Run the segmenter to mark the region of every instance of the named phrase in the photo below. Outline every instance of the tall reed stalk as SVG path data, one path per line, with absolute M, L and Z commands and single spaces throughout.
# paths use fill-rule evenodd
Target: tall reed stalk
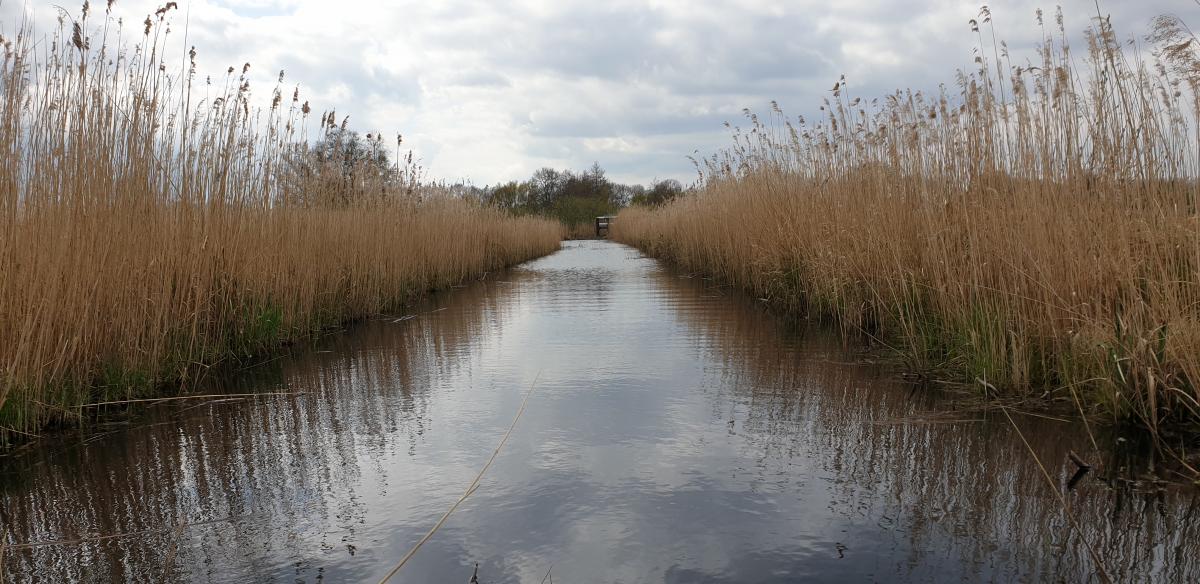
M 57 34 L 37 41 L 27 29 L 0 40 L 4 53 L 0 79 L 0 230 L 0 443 L 77 417 L 81 405 L 148 395 L 164 384 L 184 382 L 215 362 L 244 357 L 343 321 L 390 309 L 426 291 L 558 249 L 562 227 L 555 222 L 515 218 L 439 194 L 419 184 L 421 170 L 409 154 L 392 165 L 378 164 L 382 138 L 368 134 L 371 156 L 352 158 L 342 146 L 345 125 L 331 112 L 311 121 L 309 104 L 285 88 L 281 71 L 269 110 L 253 109 L 246 65 L 217 80 L 197 81 L 194 47 L 182 67 L 165 59 L 172 1 L 142 23 L 131 50 L 122 38 L 129 35 L 106 13 L 97 23 L 86 1 L 78 18 L 63 14 Z M 321 136 L 321 150 L 308 145 L 310 130 Z
M 1095 414 L 1162 433 L 1200 422 L 1200 249 L 1198 117 L 1200 113 L 1200 43 L 1177 18 L 1159 17 L 1150 38 L 1153 55 L 1142 46 L 1123 47 L 1107 18 L 1095 18 L 1086 34 L 1087 50 L 1078 56 L 1068 42 L 1061 11 L 1049 27 L 1037 13 L 1043 39 L 1035 62 L 1014 63 L 1003 43 L 982 47 L 992 17 L 985 7 L 972 29 L 981 36 L 975 71 L 958 72 L 954 86 L 931 94 L 905 90 L 871 100 L 850 95 L 844 78 L 835 84 L 817 123 L 786 119 L 776 105 L 765 119 L 748 112 L 749 129 L 734 131 L 733 146 L 697 163 L 703 181 L 697 194 L 656 209 L 629 209 L 614 223 L 613 236 L 694 270 L 707 271 L 792 310 L 834 318 L 848 331 L 864 331 L 898 350 L 914 369 L 1000 388 L 1013 395 L 1079 398 Z

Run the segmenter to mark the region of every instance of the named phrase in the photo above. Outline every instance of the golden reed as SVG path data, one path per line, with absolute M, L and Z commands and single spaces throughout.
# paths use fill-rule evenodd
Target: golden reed
M 133 398 L 191 378 L 214 363 L 250 355 L 332 325 L 397 307 L 422 293 L 558 249 L 562 226 L 541 219 L 513 218 L 420 186 L 420 170 L 409 155 L 392 164 L 378 162 L 382 139 L 368 134 L 369 157 L 347 154 L 344 129 L 330 113 L 310 122 L 310 105 L 278 85 L 268 110 L 251 108 L 247 65 L 217 81 L 196 81 L 194 48 L 184 64 L 163 59 L 172 2 L 146 20 L 136 47 L 116 46 L 120 26 L 106 15 L 97 25 L 87 3 L 78 18 L 64 15 L 58 35 L 35 43 L 27 29 L 2 39 L 4 60 L 0 76 L 0 207 L 0 442 L 78 417 L 84 404 Z M 326 147 L 317 150 L 305 141 L 312 123 Z
M 849 331 L 864 331 L 898 351 L 915 370 L 998 388 L 1009 396 L 1060 398 L 1092 416 L 1141 425 L 1157 434 L 1195 426 L 1200 419 L 1200 235 L 1197 120 L 1200 109 L 1200 42 L 1174 17 L 1158 18 L 1147 45 L 1124 48 L 1106 18 L 1093 19 L 1082 55 L 1072 53 L 1059 12 L 1056 25 L 1044 25 L 1038 12 L 1043 42 L 1034 63 L 1014 64 L 1002 43 L 980 48 L 976 71 L 960 72 L 953 87 L 931 95 L 905 90 L 873 100 L 850 96 L 841 80 L 822 107 L 824 118 L 815 124 L 786 120 L 776 106 L 765 120 L 748 112 L 749 128 L 735 131 L 733 147 L 697 163 L 702 181 L 697 193 L 656 209 L 630 208 L 614 223 L 613 236 L 692 270 L 708 272 L 792 310 L 836 319 Z M 991 15 L 984 9 L 974 31 L 990 26 Z

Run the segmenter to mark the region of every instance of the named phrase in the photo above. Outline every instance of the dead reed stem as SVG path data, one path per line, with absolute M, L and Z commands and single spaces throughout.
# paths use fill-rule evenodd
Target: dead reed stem
M 79 406 L 82 408 L 89 408 L 113 405 L 127 405 L 135 403 L 140 403 L 151 402 L 155 403 L 185 400 L 210 399 L 219 399 L 223 400 L 229 398 L 261 397 L 280 396 L 291 396 L 302 395 L 306 392 L 266 392 L 262 393 L 220 394 L 192 395 L 163 397 L 157 398 L 149 398 L 92 403 Z
M 183 535 L 185 525 L 181 524 L 176 527 L 165 559 L 161 581 L 166 582 L 170 581 L 169 577 L 173 569 L 175 561 L 175 557 L 179 542 Z
M 1070 509 L 1068 503 L 1060 491 L 1046 468 L 1013 419 L 1004 405 L 1000 404 L 1000 408 L 1038 467 L 1049 489 L 1054 493 L 1069 524 L 1083 543 L 1096 566 L 1096 570 L 1102 581 L 1107 583 L 1112 581 L 1108 575 L 1101 557 L 1095 548 L 1087 539 Z
M 86 543 L 131 537 L 141 536 L 158 533 L 172 532 L 194 527 L 217 524 L 254 517 L 254 515 L 247 516 L 233 516 L 220 519 L 188 523 L 182 523 L 174 527 L 156 528 L 111 534 L 88 536 L 70 539 L 40 541 L 8 545 L 7 549 L 24 549 L 48 546 L 69 545 L 78 545 Z
M 1043 43 L 1029 63 L 1007 56 L 1007 47 L 981 47 L 975 70 L 957 72 L 955 82 L 932 94 L 909 89 L 878 97 L 854 96 L 842 78 L 822 104 L 822 120 L 788 119 L 776 106 L 763 117 L 747 111 L 747 129 L 734 128 L 731 147 L 697 163 L 702 181 L 697 192 L 656 208 L 629 208 L 613 223 L 612 236 L 691 271 L 702 271 L 789 311 L 831 319 L 848 334 L 860 334 L 895 348 L 907 367 L 941 379 L 989 379 L 1004 396 L 1079 400 L 1086 417 L 1138 425 L 1156 434 L 1200 430 L 1200 126 L 1200 44 L 1176 18 L 1157 19 L 1152 36 L 1154 55 L 1127 52 L 1107 19 L 1092 19 L 1082 57 L 1071 51 L 1061 11 L 1052 26 L 1037 13 Z
M 558 249 L 563 227 L 551 221 L 513 217 L 451 196 L 422 182 L 423 170 L 410 154 L 389 162 L 380 134 L 356 139 L 332 111 L 316 117 L 280 74 L 269 109 L 253 109 L 247 64 L 205 83 L 191 60 L 186 72 L 166 60 L 172 2 L 139 26 L 130 46 L 117 21 L 83 13 L 47 39 L 34 38 L 29 30 L 4 31 L 0 49 L 0 235 L 0 446 L 57 422 L 73 422 L 80 407 L 146 401 L 167 387 L 188 383 L 215 362 L 247 362 L 285 342 L 304 339 L 325 328 L 394 309 L 422 295 Z
M 439 520 L 401 559 L 379 582 L 379 584 L 386 584 L 444 524 L 453 512 L 473 493 L 480 487 L 482 478 L 494 461 L 511 434 L 526 408 L 528 402 L 534 391 L 541 372 L 539 371 L 525 395 L 513 420 L 492 454 L 459 499 L 455 501 Z

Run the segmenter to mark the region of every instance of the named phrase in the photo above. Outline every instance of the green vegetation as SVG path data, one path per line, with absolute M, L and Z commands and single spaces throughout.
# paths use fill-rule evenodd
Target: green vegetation
M 656 181 L 648 188 L 638 185 L 628 185 L 611 182 L 597 163 L 582 173 L 544 168 L 536 171 L 529 180 L 521 182 L 515 181 L 481 191 L 478 196 L 492 206 L 517 215 L 537 215 L 556 219 L 571 229 L 570 234 L 575 237 L 587 237 L 592 231 L 593 220 L 598 216 L 616 215 L 619 210 L 630 205 L 658 205 L 673 199 L 685 190 L 679 182 L 671 179 Z

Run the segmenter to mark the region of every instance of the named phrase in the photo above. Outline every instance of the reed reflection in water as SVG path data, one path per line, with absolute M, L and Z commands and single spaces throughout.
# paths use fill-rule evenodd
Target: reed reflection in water
M 382 318 L 327 339 L 317 347 L 248 372 L 219 388 L 227 392 L 304 392 L 296 395 L 153 406 L 123 425 L 61 438 L 4 461 L 0 483 L 0 519 L 5 527 L 4 577 L 9 581 L 366 581 L 380 577 L 433 524 L 488 458 L 533 379 L 540 375 L 531 405 L 481 488 L 401 573 L 399 582 L 466 581 L 476 560 L 484 582 L 539 582 L 553 563 L 555 580 L 574 582 L 992 581 L 1097 580 L 1095 565 L 1007 419 L 975 413 L 946 413 L 941 398 L 898 382 L 821 331 L 789 328 L 737 293 L 677 274 L 621 245 L 580 241 L 553 256 L 435 298 L 413 309 L 414 319 Z M 1071 512 L 1115 581 L 1197 580 L 1196 496 L 1185 489 L 1128 492 L 1091 476 L 1066 493 Z M 1068 449 L 1087 450 L 1089 437 L 1074 424 L 1018 416 L 1020 429 L 1056 474 Z M 28 547 L 22 544 L 119 534 L 126 536 Z

